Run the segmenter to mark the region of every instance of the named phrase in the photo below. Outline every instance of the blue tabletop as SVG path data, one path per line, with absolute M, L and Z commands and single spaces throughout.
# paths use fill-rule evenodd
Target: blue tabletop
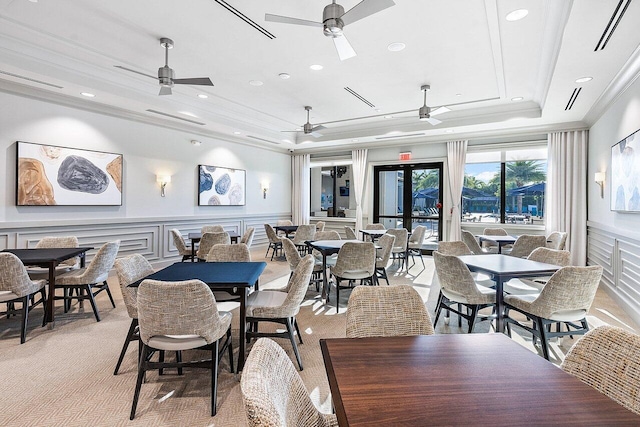
M 177 262 L 142 279 L 128 286 L 137 287 L 145 279 L 150 279 L 164 281 L 181 281 L 194 279 L 198 279 L 206 283 L 212 288 L 228 286 L 245 287 L 253 286 L 257 281 L 259 277 L 266 267 L 265 262 Z

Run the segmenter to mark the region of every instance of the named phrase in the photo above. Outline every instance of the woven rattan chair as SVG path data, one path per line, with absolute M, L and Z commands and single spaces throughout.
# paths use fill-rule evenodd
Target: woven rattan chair
M 456 255 L 445 255 L 437 251 L 433 253 L 436 271 L 441 287 L 441 293 L 438 299 L 434 324 L 437 324 L 442 309 L 456 314 L 468 321 L 468 333 L 471 333 L 477 320 L 489 320 L 494 316 L 479 316 L 478 313 L 481 309 L 494 306 L 496 299 L 495 290 L 477 284 L 468 268 Z M 460 305 L 469 309 L 464 311 L 460 310 Z M 453 308 L 456 303 L 459 309 Z
M 375 283 L 375 270 L 376 260 L 375 247 L 372 242 L 346 242 L 339 250 L 336 264 L 330 269 L 335 279 L 336 291 L 336 311 L 338 311 L 340 303 L 339 296 L 340 289 L 347 289 L 352 288 L 357 279 L 362 283 L 366 280 L 371 284 Z M 344 279 L 348 281 L 348 286 L 342 286 L 341 283 Z
M 326 223 L 323 221 L 319 221 L 315 224 L 316 226 L 316 231 L 320 232 L 324 231 L 324 230 Z
M 636 414 L 640 414 L 640 336 L 616 327 L 606 326 L 601 326 L 589 332 L 574 344 L 567 354 L 561 366 L 564 371 L 576 377 Z
M 38 280 L 32 281 L 29 276 L 25 267 L 18 257 L 10 253 L 0 253 L 0 303 L 7 303 L 8 308 L 6 314 L 8 318 L 12 314 L 17 314 L 15 307 L 16 302 L 22 305 L 21 313 L 22 319 L 20 340 L 21 344 L 25 342 L 28 317 L 28 313 L 37 305 L 42 303 L 44 311 L 43 327 L 46 316 L 46 309 L 45 280 Z M 40 292 L 40 299 L 36 302 L 35 295 Z
M 447 255 L 460 256 L 473 254 L 469 247 L 462 241 L 438 241 L 438 247 L 437 251 L 442 254 Z
M 566 245 L 567 236 L 567 232 L 560 232 L 557 231 L 550 233 L 546 240 L 546 247 L 552 249 L 560 250 L 564 250 Z
M 208 226 L 204 226 L 200 229 L 202 234 L 209 233 L 218 233 L 225 232 L 224 227 L 220 225 L 212 225 Z
M 512 248 L 509 252 L 508 255 L 515 257 L 523 258 L 527 258 L 535 249 L 542 247 L 546 247 L 546 242 L 547 238 L 543 235 L 527 235 L 525 234 L 518 237 Z
M 434 334 L 433 326 L 422 299 L 416 290 L 406 284 L 387 287 L 358 287 L 353 290 L 348 302 L 346 321 L 346 338 L 380 337 L 425 335 L 430 335 Z
M 248 248 L 251 248 L 252 243 L 254 238 L 255 230 L 252 226 L 246 229 L 246 230 L 242 237 L 241 236 L 240 243 L 246 244 Z
M 174 367 L 197 367 L 211 369 L 211 415 L 216 415 L 217 383 L 217 376 L 220 355 L 228 348 L 231 371 L 233 373 L 233 364 L 231 334 L 230 326 L 232 317 L 230 312 L 218 312 L 216 301 L 209 287 L 203 282 L 199 280 L 172 282 L 165 282 L 146 279 L 140 285 L 138 291 L 138 310 L 140 337 L 143 344 L 138 370 L 137 380 L 130 417 L 134 420 L 140 390 L 146 371 Z M 175 362 L 152 362 L 151 357 L 155 351 L 178 351 L 196 349 L 211 350 L 211 360 L 185 361 L 179 360 Z M 226 339 L 220 349 L 219 343 L 226 335 Z
M 366 230 L 386 230 L 386 228 L 383 224 L 379 223 L 369 223 L 363 228 Z
M 305 241 L 310 241 L 314 240 L 316 232 L 316 226 L 312 224 L 298 226 L 296 233 L 292 240 L 299 252 L 302 257 L 308 253 L 308 247 Z
M 182 261 L 189 260 L 193 260 L 193 254 L 190 248 L 188 248 L 182 235 L 179 230 L 174 228 L 170 230 L 173 240 L 175 246 L 178 251 L 179 255 L 182 256 Z
M 243 243 L 239 243 L 237 244 L 217 244 L 213 246 L 207 255 L 206 262 L 251 262 L 251 257 L 249 249 L 247 245 Z
M 285 351 L 273 340 L 261 337 L 254 345 L 246 361 L 242 374 L 240 386 L 249 427 L 274 427 L 278 426 L 305 427 L 338 427 L 336 415 L 319 413 L 310 397 L 306 387 Z
M 265 255 L 265 259 L 268 255 L 270 250 L 272 250 L 271 261 L 272 261 L 274 256 L 278 251 L 282 251 L 282 238 L 278 236 L 273 228 L 270 224 L 264 224 L 266 234 L 269 240 L 269 244 Z
M 413 230 L 411 235 L 409 238 L 407 248 L 407 255 L 412 257 L 413 264 L 411 265 L 415 265 L 415 260 L 413 259 L 417 256 L 420 257 L 423 267 L 425 267 L 424 260 L 422 256 L 422 246 L 427 229 L 424 225 L 419 225 Z
M 461 230 L 462 236 L 462 240 L 473 254 L 479 255 L 489 253 L 497 253 L 497 246 L 494 251 L 489 248 L 486 250 L 481 248 L 473 234 L 470 232 L 465 230 Z
M 515 295 L 536 294 L 540 292 L 551 276 L 542 276 L 544 277 L 526 278 L 514 278 L 503 284 L 503 288 L 504 292 Z M 570 265 L 570 251 L 557 250 L 542 247 L 534 250 L 527 259 L 540 262 L 561 266 L 566 266 Z
M 303 342 L 296 319 L 301 304 L 305 296 L 315 263 L 313 256 L 308 255 L 300 260 L 286 287 L 279 290 L 267 290 L 254 292 L 249 295 L 246 306 L 247 322 L 251 324 L 251 328 L 246 333 L 247 340 L 260 337 L 288 337 L 292 345 L 300 370 L 303 368 L 294 335 L 294 326 L 301 345 Z M 267 333 L 259 331 L 259 322 L 271 322 L 285 324 L 287 332 L 279 332 Z
M 215 245 L 220 244 L 231 244 L 231 242 L 229 234 L 225 232 L 207 232 L 202 235 L 199 248 L 196 254 L 198 261 L 206 261 L 208 255 L 210 251 Z
M 395 236 L 389 234 L 385 234 L 378 239 L 378 246 L 380 247 L 376 252 L 376 261 L 375 265 L 376 277 L 376 283 L 378 283 L 380 279 L 384 279 L 389 286 L 388 276 L 386 270 L 391 255 L 391 251 L 394 245 L 395 240 Z
M 75 248 L 79 246 L 78 238 L 74 236 L 54 236 L 52 237 L 43 237 L 35 246 L 36 249 L 49 248 Z M 70 270 L 79 268 L 80 264 L 80 257 L 74 257 L 61 262 L 55 268 L 55 276 Z M 28 266 L 27 271 L 31 279 L 48 279 L 49 273 L 49 268 Z
M 549 360 L 548 339 L 558 336 L 585 334 L 589 329 L 586 316 L 595 296 L 603 270 L 602 266 L 577 267 L 569 266 L 560 269 L 552 276 L 538 295 L 508 295 L 504 297 L 505 307 L 505 319 L 509 334 L 511 324 L 515 324 L 533 334 L 534 339 L 540 339 L 544 358 Z M 529 326 L 509 316 L 510 309 L 524 314 L 534 325 Z M 561 321 L 567 325 L 568 331 L 557 330 L 553 333 L 550 329 L 550 325 Z
M 314 235 L 313 239 L 311 240 L 341 240 L 341 238 L 338 232 L 334 230 L 329 230 L 327 231 L 317 231 Z
M 123 360 L 130 342 L 139 340 L 138 327 L 137 296 L 137 288 L 127 286 L 153 273 L 154 270 L 150 263 L 141 254 L 135 254 L 121 258 L 115 260 L 114 265 L 118 278 L 122 295 L 127 312 L 131 319 L 131 323 L 113 375 L 117 375 L 119 369 Z
M 344 226 L 346 238 L 349 240 L 357 240 L 357 237 L 353 228 L 349 226 Z
M 405 228 L 399 228 L 395 229 L 388 229 L 386 233 L 395 236 L 395 240 L 394 245 L 391 252 L 393 260 L 398 260 L 400 265 L 399 267 L 401 270 L 405 263 L 407 256 L 408 232 Z
M 278 220 L 276 224 L 278 226 L 292 226 L 294 225 L 292 221 L 290 220 Z M 286 233 L 282 231 L 278 231 L 277 234 L 278 237 L 282 237 L 286 236 Z M 292 236 L 295 235 L 295 231 L 294 233 L 288 233 Z
M 503 228 L 495 227 L 484 228 L 482 235 L 498 236 L 508 236 L 507 231 Z M 496 242 L 484 241 L 481 246 L 485 249 L 491 248 L 493 250 L 495 247 L 496 251 L 498 246 Z M 504 248 L 510 248 L 512 245 L 505 245 Z
M 120 240 L 104 244 L 99 250 L 86 268 L 74 270 L 59 275 L 56 279 L 55 287 L 64 289 L 64 296 L 54 298 L 64 300 L 66 310 L 70 305 L 71 301 L 75 299 L 82 301 L 86 299 L 90 301 L 95 317 L 97 321 L 101 321 L 95 299 L 95 298 L 101 291 L 106 291 L 113 307 L 115 308 L 115 303 L 109 288 L 107 280 L 110 271 L 114 264 L 119 248 Z M 72 294 L 75 289 L 76 295 Z

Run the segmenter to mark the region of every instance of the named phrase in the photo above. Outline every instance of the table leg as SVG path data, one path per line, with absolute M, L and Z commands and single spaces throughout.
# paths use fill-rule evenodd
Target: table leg
M 193 239 L 191 239 L 191 262 L 194 262 L 195 258 L 195 243 Z
M 496 276 L 496 324 L 496 332 L 503 333 L 504 331 L 504 305 L 503 286 L 504 278 L 501 276 Z
M 49 327 L 53 329 L 54 323 L 54 312 L 55 290 L 55 262 L 52 261 L 49 266 L 49 277 L 48 281 L 49 285 L 49 292 L 46 303 L 47 305 L 46 322 L 49 323 Z M 81 260 L 85 260 L 82 257 Z
M 327 270 L 326 255 L 326 254 L 323 250 L 322 254 L 323 258 L 323 284 L 322 295 L 322 299 L 327 299 L 328 297 L 329 290 L 328 289 Z
M 244 287 L 240 289 L 240 308 L 239 331 L 239 351 L 237 367 L 237 374 L 243 369 L 245 358 L 246 325 L 246 302 L 248 289 Z
M 501 254 L 503 244 L 500 241 L 498 244 L 498 254 Z

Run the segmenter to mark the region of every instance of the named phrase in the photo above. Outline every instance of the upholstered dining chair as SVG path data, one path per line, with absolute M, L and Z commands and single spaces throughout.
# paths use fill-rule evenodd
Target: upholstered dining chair
M 266 337 L 280 337 L 289 338 L 293 348 L 300 370 L 304 370 L 294 336 L 294 327 L 301 345 L 303 344 L 302 337 L 296 319 L 301 304 L 305 296 L 315 263 L 313 256 L 309 254 L 302 258 L 298 264 L 286 287 L 278 290 L 267 290 L 255 291 L 249 295 L 246 306 L 247 322 L 252 326 L 246 333 L 247 342 L 253 338 Z M 286 332 L 263 333 L 259 331 L 259 322 L 271 322 L 286 325 Z
M 327 231 L 316 231 L 312 240 L 341 240 L 340 234 L 337 231 L 333 230 L 329 230 Z
M 554 231 L 547 236 L 546 243 L 546 247 L 549 248 L 559 250 L 564 250 L 566 245 L 567 233 L 565 232 Z
M 243 235 L 240 240 L 240 243 L 242 243 L 246 244 L 248 248 L 252 248 L 251 247 L 254 237 L 255 231 L 255 227 L 248 227 Z
M 314 239 L 316 232 L 316 225 L 312 224 L 298 226 L 296 233 L 292 240 L 299 252 L 302 257 L 308 253 L 308 247 L 305 241 L 310 241 Z
M 154 269 L 144 256 L 139 254 L 135 254 L 115 260 L 114 264 L 127 313 L 131 320 L 130 326 L 122 349 L 113 374 L 117 375 L 120 367 L 125 355 L 130 342 L 139 340 L 138 327 L 137 296 L 137 288 L 129 287 L 129 285 L 153 273 Z
M 51 248 L 75 248 L 80 245 L 76 236 L 49 236 L 41 238 L 35 246 L 36 249 Z M 80 267 L 80 261 L 79 257 L 74 257 L 61 262 L 55 268 L 55 276 L 72 269 L 76 269 Z M 48 279 L 49 269 L 44 267 L 39 267 L 27 266 L 27 272 L 32 279 Z
M 601 326 L 588 332 L 572 346 L 561 365 L 563 370 L 573 376 L 602 393 L 629 410 L 640 415 L 640 336 L 617 327 L 607 326 Z
M 220 225 L 211 225 L 207 226 L 203 226 L 201 229 L 201 234 L 210 233 L 218 233 L 225 232 L 224 227 Z
M 344 227 L 345 231 L 346 238 L 349 240 L 357 240 L 357 237 L 355 232 L 353 228 L 345 225 Z
M 510 333 L 510 325 L 514 324 L 533 334 L 534 339 L 540 339 L 544 358 L 549 360 L 548 340 L 553 337 L 584 334 L 589 330 L 586 315 L 594 299 L 602 274 L 603 266 L 578 267 L 568 266 L 563 267 L 553 274 L 539 294 L 527 295 L 508 295 L 504 296 L 505 308 L 505 320 L 508 332 Z M 508 315 L 512 309 L 523 314 L 533 322 L 530 326 Z M 551 331 L 550 325 L 559 322 L 566 323 L 568 331 L 563 331 L 558 328 L 555 332 Z
M 387 283 L 388 286 L 389 282 L 387 273 L 386 268 L 388 264 L 395 241 L 395 236 L 389 234 L 385 234 L 379 238 L 377 243 L 378 243 L 379 248 L 376 252 L 376 261 L 375 265 L 376 277 L 376 282 L 377 284 L 382 277 Z
M 106 291 L 113 307 L 115 308 L 115 303 L 109 288 L 107 280 L 110 271 L 114 264 L 120 244 L 119 240 L 111 242 L 105 243 L 98 251 L 87 267 L 67 272 L 57 276 L 55 283 L 55 288 L 62 288 L 64 291 L 64 296 L 56 296 L 55 299 L 60 299 L 64 300 L 65 306 L 65 310 L 69 307 L 72 300 L 76 299 L 80 301 L 87 299 L 90 301 L 97 322 L 101 321 L 95 298 L 101 291 Z M 76 291 L 74 296 L 73 290 Z
M 277 220 L 276 226 L 292 226 L 294 225 L 292 221 L 290 220 Z M 286 233 L 282 231 L 278 231 L 277 234 L 278 237 L 282 237 L 286 236 Z M 295 235 L 295 231 L 294 233 L 290 233 L 288 234 L 292 236 Z
M 353 290 L 349 299 L 346 317 L 346 338 L 352 338 L 427 335 L 434 335 L 434 329 L 424 303 L 416 290 L 406 284 L 387 287 L 357 287 Z
M 422 256 L 422 246 L 427 228 L 423 225 L 419 225 L 413 229 L 412 233 L 408 240 L 407 249 L 407 255 L 411 256 L 414 266 L 415 262 L 414 258 L 417 256 L 420 257 L 423 267 L 425 267 L 424 260 Z
M 323 232 L 321 231 L 325 231 L 324 230 L 326 223 L 323 221 L 318 221 L 316 224 L 316 231 Z
M 490 248 L 486 248 L 486 250 L 480 247 L 474 235 L 470 232 L 465 230 L 461 230 L 462 236 L 462 240 L 473 254 L 479 255 L 489 253 L 497 253 L 497 247 L 493 248 L 493 250 Z
M 240 386 L 249 427 L 278 426 L 317 427 L 338 427 L 336 415 L 320 413 L 312 401 L 305 385 L 286 353 L 276 342 L 267 338 L 260 338 L 253 346 L 244 366 Z
M 362 284 L 367 279 L 371 284 L 375 284 L 375 270 L 376 260 L 375 247 L 372 242 L 346 242 L 339 250 L 337 259 L 335 265 L 331 267 L 331 272 L 335 279 L 336 293 L 336 311 L 339 311 L 340 300 L 339 299 L 339 293 L 340 289 L 345 289 L 352 288 L 355 281 L 359 279 Z M 348 286 L 342 286 L 341 283 L 344 279 L 348 281 Z
M 483 235 L 498 236 L 506 236 L 508 235 L 507 231 L 503 228 L 499 227 L 489 227 L 483 229 Z M 494 247 L 497 248 L 498 246 L 496 243 L 488 241 L 484 241 L 482 245 L 483 248 L 489 248 L 493 249 Z M 505 245 L 504 248 L 508 248 L 512 245 Z
M 541 276 L 543 277 L 525 278 L 514 278 L 503 284 L 503 289 L 505 293 L 518 295 L 531 294 L 535 294 L 539 293 L 547 282 L 550 276 Z M 556 250 L 544 247 L 541 247 L 534 250 L 526 259 L 564 267 L 570 265 L 570 252 L 563 250 Z
M 399 268 L 402 269 L 405 264 L 407 257 L 408 234 L 408 230 L 404 228 L 398 228 L 396 229 L 388 229 L 386 233 L 395 236 L 394 246 L 392 249 L 392 257 L 394 261 L 397 260 L 399 261 Z M 407 265 L 408 268 L 408 262 Z
M 171 367 L 194 367 L 211 369 L 211 415 L 216 415 L 217 385 L 217 378 L 220 355 L 228 348 L 231 372 L 233 372 L 233 364 L 231 330 L 231 313 L 218 311 L 216 301 L 210 288 L 203 282 L 199 280 L 172 282 L 165 282 L 146 279 L 138 287 L 138 313 L 140 337 L 143 344 L 138 369 L 137 381 L 131 410 L 130 419 L 134 419 L 141 387 L 146 371 Z M 211 360 L 164 362 L 152 362 L 151 358 L 155 351 L 180 351 L 192 349 L 210 350 Z M 221 350 L 219 343 L 226 337 Z
M 7 318 L 11 314 L 16 314 L 15 304 L 20 303 L 22 307 L 20 343 L 23 344 L 26 338 L 28 315 L 31 310 L 38 304 L 43 304 L 44 310 L 43 327 L 47 312 L 46 309 L 45 280 L 31 280 L 25 267 L 18 257 L 10 253 L 0 253 L 0 303 L 7 303 Z M 40 299 L 35 302 L 35 295 L 40 293 Z
M 535 249 L 542 247 L 546 247 L 546 242 L 547 238 L 543 235 L 529 235 L 525 234 L 519 236 L 511 249 L 507 254 L 514 257 L 524 258 L 528 257 Z
M 385 230 L 386 228 L 383 224 L 379 223 L 369 223 L 365 225 L 364 229 L 369 230 Z
M 247 245 L 243 243 L 239 243 L 237 244 L 216 244 L 212 247 L 207 255 L 206 260 L 208 262 L 251 262 L 251 257 L 249 249 Z
M 445 255 L 461 256 L 468 255 L 472 255 L 473 253 L 463 241 L 440 241 L 438 244 L 438 252 Z M 488 275 L 482 273 L 472 272 L 472 276 L 478 285 L 489 287 L 494 287 L 495 284 Z
M 481 309 L 494 306 L 496 301 L 496 294 L 495 290 L 477 284 L 467 266 L 456 255 L 445 255 L 436 250 L 433 254 L 436 272 L 441 286 L 441 293 L 438 299 L 436 310 L 435 326 L 443 309 L 454 313 L 468 321 L 468 333 L 472 332 L 477 320 L 490 320 L 494 316 L 479 316 L 478 314 Z M 460 305 L 469 309 L 464 311 L 460 310 Z M 456 303 L 459 309 L 453 308 Z
M 182 261 L 190 260 L 193 255 L 190 248 L 188 248 L 182 235 L 178 229 L 175 228 L 170 230 L 173 240 L 175 246 L 178 251 L 178 255 L 182 256 Z
M 208 255 L 211 249 L 214 245 L 221 244 L 231 244 L 231 242 L 229 234 L 225 232 L 209 232 L 202 234 L 200 245 L 196 254 L 198 261 L 206 261 Z
M 269 255 L 269 250 L 272 250 L 271 261 L 272 261 L 275 254 L 282 250 L 282 238 L 277 235 L 273 227 L 269 224 L 264 224 L 266 234 L 269 241 L 269 244 L 266 251 L 265 258 Z

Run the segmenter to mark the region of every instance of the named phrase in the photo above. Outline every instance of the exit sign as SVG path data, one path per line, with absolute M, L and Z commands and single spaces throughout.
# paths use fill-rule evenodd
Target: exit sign
M 400 153 L 399 154 L 399 160 L 402 161 L 407 161 L 411 160 L 411 152 L 402 152 Z

